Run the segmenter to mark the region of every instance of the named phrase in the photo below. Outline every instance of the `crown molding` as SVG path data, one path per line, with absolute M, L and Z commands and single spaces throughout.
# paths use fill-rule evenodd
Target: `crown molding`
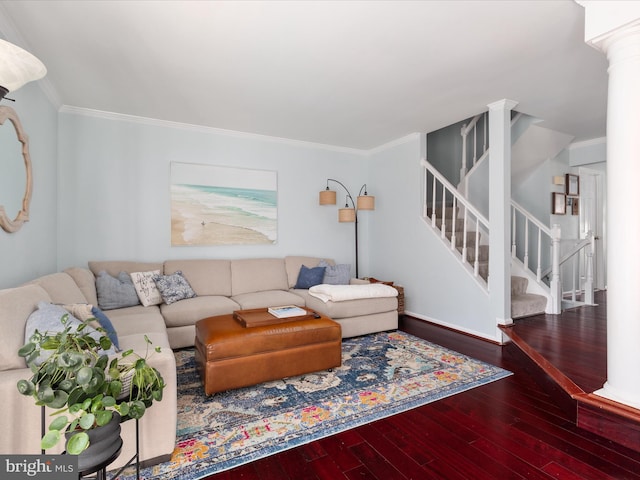
M 104 119 L 121 121 L 159 127 L 179 129 L 195 132 L 221 135 L 240 138 L 271 142 L 300 147 L 325 150 L 362 156 L 367 156 L 369 152 L 367 150 L 303 141 L 252 133 L 243 132 L 232 130 L 185 123 L 151 118 L 92 109 L 67 105 L 63 105 L 59 109 L 59 113 L 64 113 Z

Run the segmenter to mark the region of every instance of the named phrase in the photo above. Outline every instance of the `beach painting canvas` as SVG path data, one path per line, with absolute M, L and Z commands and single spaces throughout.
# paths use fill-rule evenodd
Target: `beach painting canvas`
M 277 173 L 272 171 L 172 162 L 171 167 L 171 246 L 274 244 L 277 238 Z

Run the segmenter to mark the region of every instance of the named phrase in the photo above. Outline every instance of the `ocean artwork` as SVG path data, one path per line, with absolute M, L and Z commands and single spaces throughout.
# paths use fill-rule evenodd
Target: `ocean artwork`
M 277 239 L 277 172 L 174 162 L 171 166 L 171 246 L 274 244 Z

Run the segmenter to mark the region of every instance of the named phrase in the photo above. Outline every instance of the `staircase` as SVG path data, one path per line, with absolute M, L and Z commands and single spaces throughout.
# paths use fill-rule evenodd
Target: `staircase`
M 460 218 L 460 207 L 451 207 L 428 209 L 428 216 L 435 219 L 435 230 L 448 241 L 449 245 L 458 252 L 463 263 L 472 266 L 474 273 L 487 284 L 489 269 L 489 246 L 483 243 L 483 237 L 478 231 L 464 229 L 464 218 Z M 511 319 L 544 313 L 547 307 L 547 296 L 533 293 L 527 293 L 527 287 L 530 279 L 522 276 L 511 276 Z M 467 231 L 465 235 L 458 233 Z M 445 219 L 451 219 L 448 223 Z
M 450 249 L 465 269 L 489 295 L 489 240 L 491 225 L 485 212 L 489 211 L 487 186 L 489 181 L 488 117 L 486 113 L 476 116 L 461 128 L 462 144 L 462 156 L 457 187 L 425 159 L 421 160 L 424 174 L 423 201 L 423 219 Z M 558 226 L 549 228 L 512 199 L 510 224 L 495 225 L 498 231 L 511 230 L 511 319 L 543 313 L 558 314 L 567 303 L 562 298 L 561 266 L 571 258 L 584 254 L 587 271 L 583 285 L 573 288 L 574 292 L 584 287 L 585 304 L 593 304 L 593 284 L 592 273 L 594 244 L 592 232 L 587 232 L 585 238 L 578 242 L 572 250 L 560 259 L 561 232 Z M 517 113 L 512 116 L 512 162 L 517 161 L 523 165 L 512 167 L 512 187 L 544 161 L 557 155 L 572 139 L 568 136 L 538 127 L 539 120 Z M 494 283 L 504 285 L 501 280 Z

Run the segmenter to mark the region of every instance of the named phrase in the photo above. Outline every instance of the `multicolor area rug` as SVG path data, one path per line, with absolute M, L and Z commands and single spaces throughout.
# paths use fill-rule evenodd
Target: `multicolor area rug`
M 177 351 L 178 377 L 178 440 L 171 461 L 141 470 L 141 477 L 147 479 L 182 479 L 195 480 L 352 428 L 506 377 L 511 373 L 401 332 L 393 331 L 343 340 L 342 366 L 332 371 L 324 371 L 216 394 L 206 398 L 196 369 L 192 349 Z M 130 468 L 122 478 L 129 480 L 136 476 Z

